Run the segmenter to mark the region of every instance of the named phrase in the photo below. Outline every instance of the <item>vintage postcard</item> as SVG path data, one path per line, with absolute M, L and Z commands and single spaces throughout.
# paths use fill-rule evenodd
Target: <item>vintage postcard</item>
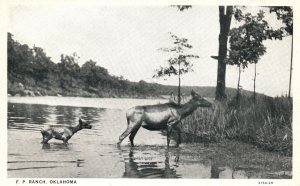
M 174 184 L 205 185 L 299 185 L 299 139 L 298 135 L 299 90 L 298 81 L 299 37 L 299 26 L 292 23 L 299 21 L 299 9 L 295 1 L 227 1 L 198 2 L 194 1 L 163 1 L 159 3 L 148 1 L 1 1 L 1 118 L 2 124 L 1 137 L 1 185 L 100 185 Z

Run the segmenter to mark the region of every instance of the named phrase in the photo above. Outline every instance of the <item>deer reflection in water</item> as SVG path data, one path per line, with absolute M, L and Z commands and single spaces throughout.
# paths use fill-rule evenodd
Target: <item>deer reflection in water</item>
M 235 165 L 226 166 L 225 164 L 218 162 L 218 159 L 210 158 L 211 162 L 211 177 L 209 178 L 217 179 L 221 178 L 236 179 L 248 179 L 251 177 L 247 174 L 251 174 L 251 172 L 248 172 L 248 173 L 243 169 L 252 169 L 250 168 L 235 167 Z
M 135 150 L 136 149 L 130 148 L 129 153 L 129 158 L 127 162 L 125 162 L 125 171 L 123 175 L 124 178 L 178 178 L 180 177 L 176 172 L 175 168 L 170 165 L 170 152 L 166 149 L 165 156 L 164 166 L 158 165 L 163 162 L 138 162 L 134 161 L 138 159 L 139 158 L 134 156 Z M 177 149 L 175 160 L 175 167 L 179 160 L 179 149 Z
M 211 177 L 209 178 L 218 179 L 219 179 L 220 175 L 221 172 L 225 170 L 225 167 L 221 167 L 217 161 L 215 161 L 212 157 L 211 160 Z
M 220 178 L 232 178 L 234 179 L 232 170 L 229 167 L 223 166 L 219 163 L 217 159 L 211 159 L 206 166 L 201 159 L 194 161 L 193 165 L 199 165 L 199 168 L 193 166 L 189 167 L 186 163 L 184 157 L 179 163 L 180 152 L 180 148 L 172 149 L 177 151 L 171 151 L 167 148 L 165 152 L 164 160 L 153 160 L 151 157 L 143 156 L 147 153 L 138 155 L 140 151 L 132 146 L 126 153 L 129 153 L 128 157 L 125 161 L 125 171 L 123 174 L 123 178 L 181 178 L 185 173 L 182 176 L 183 167 L 180 168 L 180 166 L 184 166 L 185 171 L 196 171 L 195 174 L 196 175 L 203 178 L 219 179 Z M 209 174 L 206 174 L 206 170 L 209 171 Z M 161 158 L 161 154 L 157 156 Z
M 46 143 L 42 145 L 42 149 L 48 151 L 59 151 L 63 150 L 65 151 L 69 151 L 70 149 L 68 145 L 69 144 L 61 143 L 56 143 L 48 144 L 50 143 Z

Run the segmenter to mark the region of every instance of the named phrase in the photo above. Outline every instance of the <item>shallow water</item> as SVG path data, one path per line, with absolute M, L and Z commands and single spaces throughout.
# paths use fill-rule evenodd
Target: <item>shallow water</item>
M 166 149 L 166 138 L 160 131 L 156 132 L 140 129 L 135 138 L 135 147 L 131 148 L 127 137 L 119 148 L 116 144 L 119 136 L 127 127 L 125 116 L 126 109 L 136 105 L 144 105 L 162 103 L 167 100 L 121 99 L 79 98 L 49 97 L 23 97 L 19 98 L 13 97 L 8 99 L 8 177 L 81 178 L 201 178 L 265 178 L 271 173 L 282 171 L 276 167 L 254 166 L 253 163 L 249 165 L 241 162 L 238 166 L 229 161 L 224 162 L 223 157 L 229 156 L 233 159 L 238 159 L 232 153 L 225 150 L 220 151 L 218 144 L 213 144 L 209 147 L 205 147 L 201 144 L 183 144 L 178 148 Z M 78 123 L 79 116 L 92 123 L 93 129 L 84 129 L 75 134 L 69 141 L 68 145 L 62 144 L 62 142 L 54 139 L 50 140 L 48 144 L 41 144 L 41 136 L 40 129 L 47 125 L 74 125 Z M 284 175 L 288 174 L 287 179 L 291 176 L 284 168 Z M 171 145 L 175 144 L 172 140 Z

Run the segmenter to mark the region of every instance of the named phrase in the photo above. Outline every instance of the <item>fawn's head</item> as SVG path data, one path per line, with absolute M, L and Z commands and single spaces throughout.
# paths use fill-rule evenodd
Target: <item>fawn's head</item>
M 84 121 L 80 118 L 79 117 L 79 122 L 80 128 L 85 129 L 91 129 L 92 128 L 92 124 L 91 126 L 90 123 L 86 121 Z

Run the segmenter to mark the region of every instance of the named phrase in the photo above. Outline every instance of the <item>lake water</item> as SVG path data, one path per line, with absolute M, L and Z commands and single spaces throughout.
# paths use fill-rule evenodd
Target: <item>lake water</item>
M 8 97 L 8 106 L 7 124 L 8 132 L 8 177 L 76 178 L 259 178 L 281 172 L 291 178 L 288 168 L 279 168 L 281 164 L 277 166 L 267 166 L 255 163 L 247 164 L 242 160 L 237 165 L 223 158 L 227 156 L 234 160 L 241 156 L 227 151 L 225 147 L 215 144 L 205 147 L 201 144 L 183 144 L 178 148 L 166 149 L 166 138 L 162 133 L 140 129 L 135 138 L 135 147 L 130 147 L 128 137 L 123 141 L 120 147 L 116 145 L 119 136 L 127 127 L 125 113 L 127 109 L 137 105 L 145 105 L 163 103 L 168 100 L 140 99 L 92 98 L 52 97 Z M 48 144 L 41 144 L 42 137 L 40 131 L 45 125 L 76 125 L 80 116 L 92 124 L 93 129 L 84 129 L 75 134 L 69 141 L 68 146 L 55 139 L 50 140 Z M 292 160 L 279 157 L 284 163 Z M 270 155 L 265 155 L 267 162 Z M 176 144 L 172 140 L 171 145 Z M 258 151 L 252 147 L 252 151 Z

